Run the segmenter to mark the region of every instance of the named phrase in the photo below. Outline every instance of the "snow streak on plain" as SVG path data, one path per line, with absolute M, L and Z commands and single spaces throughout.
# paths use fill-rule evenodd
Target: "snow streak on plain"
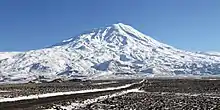
M 51 97 L 57 96 L 61 96 L 75 94 L 90 93 L 99 92 L 113 90 L 118 90 L 128 88 L 134 84 L 127 84 L 127 85 L 116 87 L 111 87 L 102 89 L 98 89 L 84 90 L 77 91 L 63 92 L 50 93 L 42 94 L 38 94 L 34 95 L 24 96 L 9 98 L 0 98 L 0 102 L 11 102 L 23 100 L 37 99 Z

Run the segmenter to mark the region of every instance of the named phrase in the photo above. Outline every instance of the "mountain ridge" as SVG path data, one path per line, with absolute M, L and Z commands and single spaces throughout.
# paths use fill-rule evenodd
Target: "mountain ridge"
M 84 33 L 61 42 L 46 48 L 24 52 L 14 53 L 5 57 L 0 58 L 0 82 L 27 81 L 35 80 L 41 76 L 49 79 L 60 78 L 75 78 L 98 79 L 127 78 L 149 77 L 166 76 L 193 76 L 220 75 L 220 56 L 212 54 L 208 54 L 192 52 L 181 50 L 160 42 L 138 31 L 132 27 L 122 23 L 118 23 L 105 27 L 99 28 L 84 32 Z M 0 57 L 4 55 L 3 52 Z

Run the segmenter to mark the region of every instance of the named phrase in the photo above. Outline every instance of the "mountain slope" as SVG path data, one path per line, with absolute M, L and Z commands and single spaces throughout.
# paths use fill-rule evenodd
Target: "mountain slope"
M 103 28 L 95 29 L 64 41 L 47 48 L 36 50 L 31 50 L 31 51 L 15 53 L 8 55 L 10 53 L 0 53 L 0 60 L 0 81 L 4 82 L 11 81 L 29 81 L 41 77 L 50 78 L 48 79 L 61 77 L 70 78 L 80 77 L 96 79 L 99 78 L 123 78 L 149 76 L 161 76 L 190 75 L 218 75 L 220 72 L 220 56 L 202 53 L 196 53 L 180 50 L 168 45 L 159 42 L 150 37 L 143 34 L 130 26 L 121 23 L 117 23 Z

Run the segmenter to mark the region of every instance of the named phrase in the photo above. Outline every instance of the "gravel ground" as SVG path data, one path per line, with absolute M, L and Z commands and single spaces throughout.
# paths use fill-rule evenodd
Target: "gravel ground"
M 111 87 L 115 87 L 124 85 L 139 81 L 140 80 L 113 80 L 115 81 L 110 80 L 106 81 L 98 80 L 94 80 L 94 81 L 76 82 L 70 82 L 52 83 L 44 83 L 36 84 L 32 83 L 22 84 L 8 84 L 0 85 L 0 91 L 4 91 L 5 92 L 0 92 L 0 98 L 8 98 L 21 96 L 25 96 L 35 94 L 53 93 L 56 92 L 63 92 L 74 91 L 92 89 L 97 89 Z M 105 84 L 100 84 L 103 83 Z M 107 82 L 109 83 L 106 83 Z
M 220 98 L 207 97 L 203 95 L 195 96 L 178 95 L 172 94 L 168 94 L 150 93 L 130 93 L 125 95 L 108 99 L 104 101 L 95 103 L 95 104 L 90 105 L 83 109 L 97 110 L 99 109 L 110 110 L 158 110 L 220 110 Z
M 107 99 L 108 100 L 98 102 L 87 106 L 87 107 L 82 109 L 97 110 L 97 109 L 112 110 L 220 110 L 220 80 L 208 80 L 182 79 L 148 79 L 148 81 L 140 88 L 146 92 L 142 93 L 130 93 L 125 95 Z
M 113 97 L 102 100 L 98 100 L 98 101 L 79 108 L 76 110 L 220 110 L 220 80 L 210 80 L 206 79 L 200 80 L 196 79 L 148 79 L 139 89 L 145 92 L 138 93 L 140 92 L 134 92 L 123 95 Z M 9 85 L 0 86 L 0 90 L 18 90 L 22 93 L 16 92 L 11 96 L 23 95 L 32 93 L 44 93 L 51 92 L 80 90 L 84 89 L 103 88 L 110 87 L 119 86 L 139 81 L 140 80 L 119 80 L 115 81 L 111 81 L 114 83 L 108 83 L 100 84 L 105 81 L 82 82 L 78 82 L 54 83 L 36 84 L 14 85 L 13 86 Z M 75 103 L 79 104 L 86 100 L 90 99 L 94 99 L 101 96 L 106 95 L 110 95 L 114 93 L 110 92 L 108 93 L 96 94 L 92 94 L 88 96 L 84 97 L 77 97 L 72 99 L 59 101 L 55 103 L 48 104 L 29 108 L 27 110 L 32 110 L 36 109 L 39 110 L 49 108 L 54 108 L 54 110 L 63 110 L 59 107 L 64 106 L 64 107 Z M 5 92 L 0 94 L 4 94 Z M 75 110 L 74 108 L 71 109 Z
M 145 85 L 142 89 L 148 92 L 166 92 L 183 93 L 210 93 L 219 94 L 220 92 L 220 80 L 209 80 L 191 79 L 149 79 L 145 84 Z

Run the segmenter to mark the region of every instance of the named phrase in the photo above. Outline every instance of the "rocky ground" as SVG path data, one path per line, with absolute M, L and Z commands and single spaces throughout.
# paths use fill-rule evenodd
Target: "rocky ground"
M 145 84 L 145 85 L 142 89 L 148 92 L 165 92 L 182 93 L 212 93 L 216 94 L 220 93 L 220 79 L 216 80 L 202 79 L 148 79 L 148 80 Z
M 153 93 L 130 93 L 125 95 L 108 99 L 104 101 L 95 103 L 90 105 L 86 107 L 86 109 L 95 110 L 101 109 L 110 110 L 120 110 L 118 109 L 125 110 L 219 110 L 220 108 L 220 98 L 211 97 L 203 95 L 194 96 L 182 95 L 171 94 Z
M 147 79 L 142 85 L 135 87 L 142 92 L 133 91 L 125 93 L 125 90 L 121 91 L 113 92 L 115 91 L 90 94 L 86 96 L 74 97 L 67 100 L 63 99 L 59 101 L 54 102 L 41 105 L 34 105 L 28 108 L 20 110 L 33 110 L 35 109 L 40 110 L 44 109 L 61 110 L 220 110 L 220 80 L 198 79 Z M 69 82 L 55 83 L 33 84 L 17 85 L 12 87 L 11 85 L 5 85 L 0 87 L 3 90 L 10 90 L 20 89 L 22 94 L 26 90 L 28 94 L 36 92 L 39 93 L 58 91 L 63 91 L 78 90 L 98 88 L 114 87 L 124 85 L 130 83 L 138 82 L 141 80 L 119 80 L 115 81 L 101 81 L 79 82 Z M 34 88 L 30 89 L 32 87 L 26 85 L 34 85 L 39 89 Z M 14 94 L 21 94 L 15 92 Z M 33 90 L 35 92 L 29 92 Z M 101 96 L 105 96 L 104 98 Z
M 136 93 L 129 93 L 121 96 L 105 99 L 107 100 L 97 102 L 97 103 L 92 104 L 88 105 L 83 109 L 95 110 L 99 109 L 112 110 L 163 110 L 220 110 L 220 80 L 204 80 L 184 79 L 148 79 L 148 81 L 140 88 L 146 92 Z
M 109 80 L 105 81 L 101 80 L 94 80 L 92 81 L 76 81 L 56 82 L 41 83 L 37 84 L 33 83 L 19 84 L 4 84 L 0 85 L 0 98 L 9 98 L 14 97 L 31 95 L 36 94 L 52 93 L 57 92 L 62 92 L 75 91 L 93 89 L 97 89 L 110 87 L 114 87 L 121 86 L 127 84 L 128 84 L 139 81 L 141 80 L 115 80 L 117 81 Z

